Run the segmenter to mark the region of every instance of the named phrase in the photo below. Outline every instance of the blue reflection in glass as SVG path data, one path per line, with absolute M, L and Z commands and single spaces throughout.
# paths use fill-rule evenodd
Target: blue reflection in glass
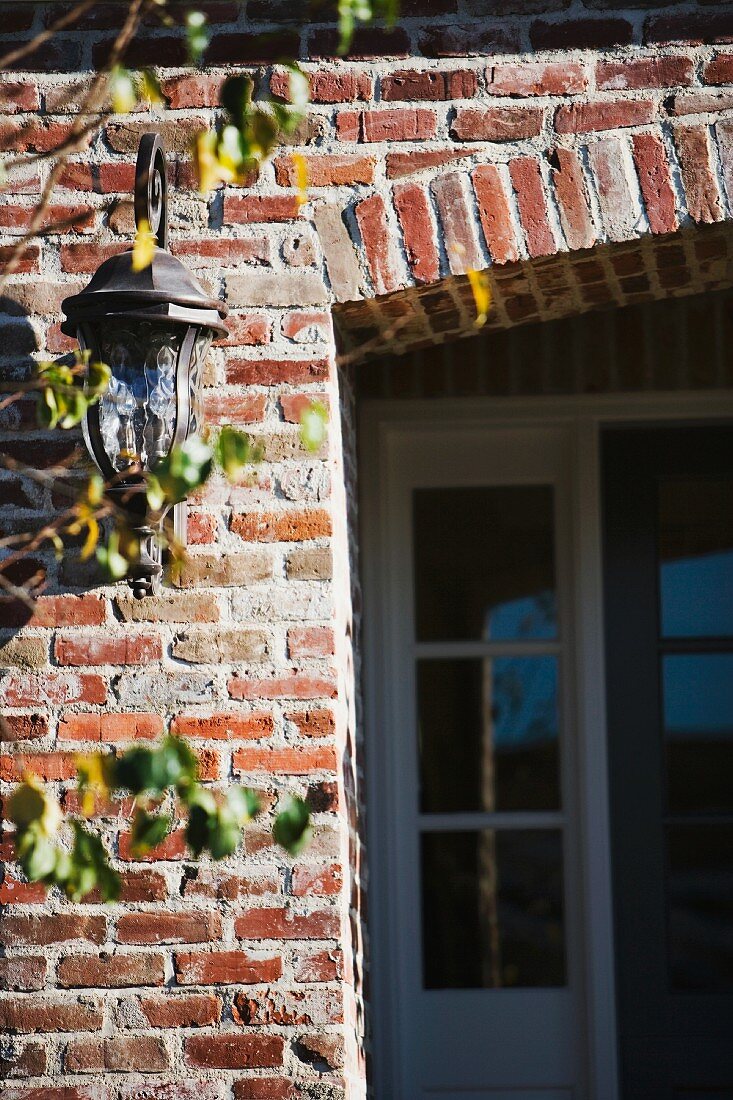
M 681 558 L 662 562 L 660 570 L 660 594 L 662 635 L 666 637 L 708 637 L 733 635 L 733 550 Z
M 554 740 L 558 734 L 557 709 L 557 663 L 554 657 L 509 657 L 493 659 L 493 690 L 492 699 L 494 723 L 494 742 L 497 748 L 509 748 L 543 740 Z
M 549 589 L 531 596 L 495 605 L 487 610 L 484 636 L 489 640 L 501 640 L 554 639 L 557 634 L 557 613 L 555 593 Z

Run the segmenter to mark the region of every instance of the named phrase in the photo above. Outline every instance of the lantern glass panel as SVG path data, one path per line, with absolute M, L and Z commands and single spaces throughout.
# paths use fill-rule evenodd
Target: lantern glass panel
M 176 427 L 176 369 L 186 327 L 163 322 L 151 322 L 122 318 L 118 320 L 106 320 L 99 334 L 99 356 L 110 368 L 112 376 L 108 390 L 100 400 L 99 411 L 100 432 L 104 449 L 114 469 L 120 472 L 139 463 L 144 469 L 152 469 L 170 451 Z
M 209 328 L 201 328 L 198 333 L 195 342 L 192 358 L 189 378 L 190 392 L 190 413 L 188 434 L 193 435 L 198 431 L 202 423 L 201 394 L 205 361 L 207 354 L 212 342 L 213 334 Z

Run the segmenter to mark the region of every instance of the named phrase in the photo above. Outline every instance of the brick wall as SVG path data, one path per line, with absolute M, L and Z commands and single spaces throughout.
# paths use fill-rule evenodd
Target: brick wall
M 0 303 L 0 369 L 4 378 L 25 378 L 31 358 L 68 350 L 59 328 L 60 299 L 80 288 L 103 257 L 129 244 L 132 222 L 128 200 L 139 133 L 158 127 L 170 154 L 172 250 L 231 305 L 230 335 L 211 354 L 206 377 L 207 419 L 248 428 L 266 447 L 255 476 L 232 488 L 217 479 L 189 508 L 190 558 L 176 587 L 136 604 L 122 587 L 105 587 L 73 551 L 59 567 L 45 551 L 33 559 L 48 581 L 32 617 L 6 600 L 0 604 L 0 705 L 14 735 L 0 762 L 4 791 L 26 766 L 45 776 L 72 808 L 73 752 L 90 746 L 114 749 L 171 728 L 193 739 L 209 784 L 241 778 L 262 790 L 269 813 L 287 790 L 306 794 L 314 811 L 315 841 L 295 862 L 273 848 L 265 821 L 250 829 L 244 852 L 221 866 L 187 864 L 178 832 L 150 862 L 129 859 L 129 806 L 108 807 L 99 822 L 126 878 L 121 905 L 71 904 L 20 881 L 10 861 L 2 885 L 1 1054 L 7 1100 L 264 1100 L 363 1096 L 365 1047 L 362 813 L 351 589 L 356 573 L 346 505 L 355 470 L 348 379 L 336 370 L 331 312 L 361 345 L 407 313 L 397 344 L 406 349 L 472 331 L 473 309 L 464 271 L 492 267 L 497 303 L 491 322 L 506 327 L 604 305 L 728 285 L 733 98 L 733 5 L 692 4 L 624 9 L 615 0 L 524 5 L 503 0 L 439 0 L 427 20 L 410 0 L 400 28 L 359 31 L 351 60 L 337 62 L 332 24 L 301 28 L 297 3 L 221 1 L 207 5 L 215 35 L 204 72 L 185 72 L 182 35 L 147 18 L 130 63 L 157 64 L 171 109 L 111 117 L 86 154 L 72 158 L 55 196 L 46 236 L 34 243 Z M 299 207 L 288 147 L 247 186 L 198 197 L 187 155 L 192 132 L 215 121 L 217 91 L 230 68 L 252 72 L 260 89 L 283 90 L 282 76 L 269 63 L 289 46 L 309 58 L 313 101 L 309 119 L 292 141 L 309 163 L 309 202 Z M 101 4 L 0 83 L 1 143 L 19 154 L 46 150 L 64 136 L 91 67 L 104 56 L 122 9 Z M 1 414 L 0 449 L 49 472 L 80 440 L 37 431 L 30 402 Z M 64 503 L 58 487 L 5 472 L 0 477 L 0 537 L 39 521 Z M 43 160 L 17 167 L 0 206 L 0 262 L 25 225 L 49 170 Z M 1 5 L 0 52 L 20 44 L 58 13 L 58 6 Z M 314 395 L 332 408 L 330 440 L 322 455 L 306 455 L 297 435 L 299 410 Z M 278 33 L 256 41 L 253 28 Z

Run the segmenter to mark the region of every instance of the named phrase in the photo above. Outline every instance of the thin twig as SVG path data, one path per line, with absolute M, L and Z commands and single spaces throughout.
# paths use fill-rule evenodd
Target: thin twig
M 397 319 L 385 330 L 378 332 L 375 336 L 352 351 L 337 355 L 336 360 L 338 366 L 343 367 L 349 366 L 360 360 L 371 351 L 380 348 L 384 342 L 392 339 L 408 324 L 414 319 L 410 314 Z

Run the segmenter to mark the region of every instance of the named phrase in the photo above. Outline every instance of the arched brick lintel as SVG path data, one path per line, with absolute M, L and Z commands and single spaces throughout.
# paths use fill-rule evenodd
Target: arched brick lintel
M 538 154 L 520 155 L 502 163 L 475 158 L 475 150 L 464 152 L 470 163 L 410 179 L 393 180 L 342 210 L 323 206 L 314 213 L 334 294 L 338 302 L 386 294 L 475 269 L 593 247 L 598 243 L 619 242 L 670 233 L 687 224 L 713 224 L 733 218 L 733 113 L 711 124 L 699 123 L 677 126 L 672 133 L 660 127 L 632 132 L 615 130 L 574 146 L 557 145 Z

